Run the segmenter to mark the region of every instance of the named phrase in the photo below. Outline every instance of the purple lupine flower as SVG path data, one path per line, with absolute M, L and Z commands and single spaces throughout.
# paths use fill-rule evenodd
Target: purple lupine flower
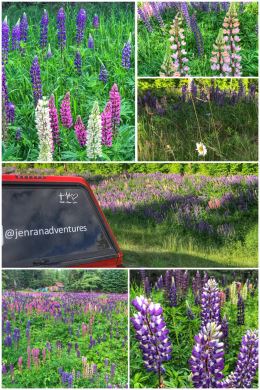
M 163 311 L 160 304 L 155 304 L 150 300 L 142 296 L 135 298 L 132 302 L 132 304 L 138 312 L 131 320 L 136 332 L 136 338 L 139 342 L 140 349 L 142 350 L 144 365 L 147 371 L 153 371 L 159 375 L 159 383 L 161 388 L 162 382 L 162 375 L 165 371 L 162 363 L 171 359 L 172 346 L 168 336 L 169 331 L 166 327 L 166 324 L 163 317 Z
M 180 5 L 180 9 L 186 21 L 187 25 L 191 27 L 191 19 L 189 13 L 188 7 L 188 3 L 186 2 L 181 2 Z
M 7 335 L 4 340 L 4 344 L 5 346 L 10 347 L 12 346 L 12 339 L 11 335 Z
M 6 375 L 7 373 L 7 368 L 5 363 L 3 363 L 2 366 L 2 375 Z
M 230 298 L 230 289 L 228 286 L 225 290 L 226 301 L 228 301 Z
M 44 10 L 41 20 L 40 25 L 40 44 L 41 48 L 45 48 L 47 47 L 48 39 L 48 27 L 49 21 L 48 14 L 47 10 Z
M 80 74 L 82 73 L 82 59 L 81 55 L 79 51 L 77 51 L 75 56 L 74 63 L 76 69 L 79 75 Z
M 69 374 L 67 380 L 68 384 L 68 388 L 72 388 L 73 386 L 73 375 L 71 374 Z
M 199 56 L 203 56 L 204 52 L 203 38 L 201 32 L 197 23 L 196 15 L 195 13 L 191 15 L 190 23 L 191 29 L 193 32 L 196 42 L 198 53 Z
M 60 111 L 61 118 L 62 124 L 65 128 L 71 128 L 73 125 L 73 121 L 71 113 L 70 100 L 70 92 L 67 92 L 62 101 Z
M 45 57 L 46 60 L 50 59 L 53 55 L 52 53 L 50 43 L 48 46 L 48 50 Z
M 104 362 L 105 366 L 108 366 L 109 362 L 110 361 L 106 358 L 105 357 Z
M 110 100 L 106 105 L 105 109 L 104 110 L 101 115 L 102 133 L 102 144 L 103 144 L 110 147 L 112 146 L 112 141 L 113 131 L 112 126 L 113 128 L 112 119 L 112 104 Z
M 229 339 L 228 341 L 229 329 L 229 325 L 228 320 L 226 314 L 225 314 L 221 322 L 221 330 L 223 334 L 223 339 L 225 351 L 227 352 L 228 350 L 229 344 L 228 346 Z
M 131 44 L 129 39 L 128 42 L 125 43 L 122 52 L 122 65 L 125 69 L 129 69 L 131 65 Z
M 220 299 L 218 285 L 214 278 L 210 278 L 206 284 L 204 285 L 201 296 L 201 326 L 204 327 L 210 322 L 214 322 L 218 325 L 220 322 Z
M 74 126 L 75 132 L 75 134 L 80 146 L 83 147 L 87 146 L 86 145 L 87 139 L 87 131 L 85 125 L 84 125 L 82 120 L 80 116 L 78 116 Z
M 81 42 L 82 42 L 84 38 L 84 34 L 86 23 L 87 15 L 85 9 L 80 9 L 77 16 L 76 25 L 76 41 L 78 46 Z
M 52 129 L 53 147 L 55 144 L 59 145 L 60 143 L 60 137 L 59 126 L 58 113 L 55 103 L 54 95 L 51 95 L 50 99 L 49 100 L 49 112 L 51 128 Z M 46 343 L 46 347 L 49 351 L 49 349 Z
M 108 79 L 108 72 L 105 66 L 102 64 L 100 68 L 99 79 L 99 80 L 105 82 L 103 83 L 107 83 Z
M 12 33 L 12 50 L 15 50 L 20 49 L 20 42 L 21 38 L 20 29 L 20 19 L 19 19 L 14 27 L 13 26 Z
M 66 43 L 66 28 L 65 24 L 66 20 L 66 15 L 63 8 L 60 8 L 57 14 L 57 21 L 58 39 L 59 46 L 61 50 L 62 51 L 63 51 L 65 47 Z
M 89 34 L 88 43 L 88 48 L 90 49 L 94 49 L 94 40 L 91 34 Z
M 8 102 L 6 108 L 6 117 L 7 123 L 9 123 L 13 124 L 15 119 L 15 106 L 12 102 Z
M 249 95 L 252 100 L 255 99 L 256 91 L 256 84 L 252 83 L 250 83 L 249 88 Z
M 151 25 L 149 21 L 142 8 L 138 7 L 138 10 L 137 11 L 140 18 L 144 23 L 148 31 L 148 32 L 152 32 L 153 30 Z
M 22 137 L 21 128 L 17 128 L 15 135 L 15 139 L 16 141 L 20 141 Z M 27 335 L 27 328 L 26 330 L 26 337 Z
M 244 325 L 244 321 L 245 317 L 244 308 L 245 308 L 244 301 L 240 293 L 239 295 L 237 305 L 237 324 L 240 325 Z
M 158 4 L 154 2 L 150 2 L 150 5 L 153 11 L 153 14 L 154 16 L 157 20 L 161 28 L 163 29 L 165 26 L 161 16 L 160 10 Z
M 224 360 L 223 342 L 220 341 L 222 337 L 221 329 L 221 325 L 218 325 L 214 322 L 209 322 L 204 326 L 202 327 L 198 335 L 194 336 L 195 343 L 189 363 L 192 374 L 192 380 L 195 388 L 217 388 L 219 381 L 223 378 Z
M 28 36 L 28 30 L 29 26 L 28 25 L 28 21 L 26 13 L 24 12 L 20 22 L 20 39 L 25 42 L 27 42 Z
M 8 62 L 9 43 L 9 26 L 7 20 L 7 15 L 2 23 L 2 63 L 5 64 Z
M 177 291 L 176 284 L 173 282 L 170 288 L 168 295 L 169 299 L 169 303 L 170 307 L 176 307 L 177 305 Z
M 18 344 L 20 339 L 20 329 L 18 328 L 14 328 L 13 338 L 14 342 Z
M 93 27 L 97 29 L 98 27 L 99 29 L 99 19 L 98 15 L 95 14 L 93 18 L 92 25 L 93 23 Z
M 38 100 L 42 98 L 42 87 L 41 78 L 39 61 L 37 56 L 35 56 L 30 70 L 31 79 L 33 90 L 34 100 L 36 106 L 38 101 Z
M 118 125 L 120 124 L 120 120 L 121 104 L 121 98 L 118 89 L 117 84 L 114 84 L 111 89 L 109 94 L 110 98 L 110 101 L 112 105 L 112 121 L 114 128 Z
M 2 65 L 2 97 L 4 104 L 5 110 L 6 110 L 9 100 L 8 90 L 7 85 L 5 69 L 5 67 L 6 66 Z M 6 324 L 7 323 L 11 323 L 7 320 Z
M 111 369 L 110 374 L 112 378 L 115 374 L 116 366 L 116 365 L 117 364 L 112 363 L 111 365 Z

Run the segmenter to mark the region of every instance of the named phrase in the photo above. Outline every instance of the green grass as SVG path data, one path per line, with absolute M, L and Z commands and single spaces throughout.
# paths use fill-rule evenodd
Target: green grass
M 4 137 L 3 160 L 32 161 L 38 159 L 38 138 L 35 126 L 35 119 L 34 106 L 30 76 L 30 68 L 35 54 L 39 59 L 43 91 L 43 95 L 47 97 L 54 93 L 56 105 L 59 109 L 62 99 L 68 90 L 71 95 L 71 106 L 74 123 L 77 115 L 81 115 L 83 121 L 86 126 L 93 104 L 96 99 L 102 112 L 109 97 L 109 91 L 115 82 L 118 86 L 122 101 L 121 108 L 121 123 L 111 148 L 103 147 L 102 160 L 134 160 L 134 154 L 134 3 L 42 3 L 35 4 L 23 3 L 5 3 L 3 7 L 3 18 L 7 15 L 9 26 L 13 26 L 25 11 L 29 22 L 29 36 L 28 41 L 25 45 L 25 55 L 23 56 L 17 51 L 11 51 L 6 69 L 6 74 L 10 100 L 16 105 L 16 117 L 14 125 L 4 128 Z M 55 150 L 54 160 L 87 161 L 86 149 L 80 147 L 76 139 L 73 128 L 69 129 L 61 128 L 61 146 Z M 87 12 L 87 21 L 84 40 L 79 49 L 83 60 L 82 75 L 77 74 L 74 64 L 74 59 L 77 48 L 75 43 L 76 29 L 76 17 L 79 9 L 84 6 Z M 39 45 L 40 29 L 40 22 L 44 7 L 49 13 L 49 30 L 48 39 L 53 55 L 49 60 L 45 59 L 46 51 L 42 52 Z M 62 57 L 58 46 L 56 22 L 57 10 L 63 5 L 66 15 L 67 44 Z M 121 64 L 122 49 L 131 34 L 132 46 L 131 70 L 124 69 Z M 101 62 L 106 66 L 109 74 L 108 84 L 98 80 Z M 95 44 L 94 52 L 86 47 L 89 34 L 93 36 Z M 100 20 L 100 28 L 95 30 L 92 26 L 92 19 L 96 13 Z M 16 129 L 21 128 L 23 138 L 19 141 L 15 140 Z
M 172 21 L 177 12 L 173 8 L 166 11 L 162 16 L 164 22 L 166 26 L 165 30 L 161 29 L 156 19 L 152 18 L 151 23 L 153 28 L 153 32 L 149 33 L 142 21 L 138 21 L 138 76 L 159 76 L 160 69 L 163 62 L 167 47 L 169 47 L 169 32 Z M 210 60 L 211 54 L 215 40 L 224 20 L 225 12 L 204 12 L 198 11 L 196 14 L 198 25 L 202 34 L 204 45 L 204 54 L 201 58 L 198 55 L 195 38 L 192 32 L 187 26 L 185 22 L 183 24 L 185 30 L 187 58 L 189 59 L 188 65 L 190 68 L 189 75 L 194 76 L 218 76 L 210 68 Z M 238 12 L 238 16 L 240 23 L 241 52 L 242 60 L 242 68 L 243 76 L 258 76 L 258 44 L 256 28 L 258 11 L 256 2 L 247 5 L 242 13 Z

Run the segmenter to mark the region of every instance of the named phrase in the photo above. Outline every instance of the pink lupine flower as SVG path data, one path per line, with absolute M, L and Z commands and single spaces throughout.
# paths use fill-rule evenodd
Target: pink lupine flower
M 117 84 L 114 84 L 111 89 L 109 94 L 112 107 L 112 122 L 115 130 L 116 125 L 119 125 L 120 123 L 121 102 L 121 98 L 118 89 Z
M 78 116 L 76 122 L 74 126 L 75 132 L 75 134 L 80 145 L 82 147 L 86 146 L 87 138 L 87 131 L 85 126 L 81 118 L 81 116 Z
M 112 104 L 110 100 L 106 105 L 105 109 L 104 110 L 101 115 L 102 133 L 102 143 L 107 146 L 112 146 L 112 133 L 113 135 L 112 128 Z
M 51 95 L 50 99 L 49 100 L 49 113 L 51 126 L 53 139 L 53 143 L 58 145 L 60 142 L 59 126 L 58 113 L 57 109 L 55 105 L 54 95 Z
M 18 359 L 18 364 L 19 370 L 21 373 L 22 369 L 23 357 L 22 359 L 21 355 Z
M 223 29 L 220 29 L 216 40 L 214 45 L 213 46 L 212 56 L 210 60 L 211 64 L 212 62 L 211 68 L 212 70 L 220 72 L 220 76 L 229 76 L 231 71 L 231 67 L 229 66 L 230 62 L 230 56 L 228 52 L 228 49 L 225 43 L 225 40 L 223 34 Z
M 62 124 L 65 128 L 71 128 L 73 125 L 73 121 L 71 113 L 70 100 L 70 92 L 67 92 L 65 96 L 62 101 L 61 106 L 60 112 Z

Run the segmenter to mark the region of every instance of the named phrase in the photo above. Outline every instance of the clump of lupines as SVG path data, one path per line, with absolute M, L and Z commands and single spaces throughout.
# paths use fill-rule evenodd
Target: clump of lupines
M 9 26 L 7 20 L 7 15 L 2 23 L 2 62 L 3 64 L 7 63 L 8 59 L 9 45 Z
M 121 104 L 121 99 L 120 94 L 118 90 L 117 84 L 114 84 L 111 89 L 109 94 L 112 107 L 112 121 L 114 129 L 113 129 L 115 133 L 115 130 L 116 126 L 120 124 L 120 120 Z
M 48 27 L 49 21 L 48 14 L 47 10 L 44 10 L 41 20 L 40 27 L 40 44 L 41 48 L 45 48 L 47 47 L 48 39 Z
M 90 49 L 94 49 L 94 40 L 91 34 L 89 34 L 88 43 L 88 48 Z
M 189 68 L 187 65 L 188 60 L 186 56 L 186 52 L 185 48 L 186 44 L 184 33 L 184 29 L 182 27 L 182 18 L 177 14 L 174 19 L 169 32 L 171 36 L 169 40 L 170 40 L 171 45 L 170 47 L 174 53 L 170 56 L 173 58 L 174 74 L 175 77 L 186 76 L 188 75 Z
M 28 38 L 28 21 L 26 13 L 24 12 L 20 22 L 20 39 L 24 42 L 26 42 Z
M 77 117 L 74 127 L 76 136 L 76 137 L 81 147 L 83 147 L 86 145 L 87 137 L 87 131 L 85 126 L 80 116 Z
M 12 50 L 15 50 L 20 49 L 20 42 L 21 38 L 20 27 L 20 19 L 19 19 L 14 27 L 13 26 L 12 33 Z
M 140 348 L 142 350 L 144 365 L 147 371 L 152 371 L 158 374 L 159 380 L 159 387 L 161 387 L 163 382 L 162 375 L 165 371 L 162 363 L 171 359 L 172 348 L 171 343 L 168 337 L 169 332 L 163 317 L 163 311 L 161 305 L 153 303 L 150 299 L 141 296 L 135 298 L 132 302 L 132 304 L 138 312 L 131 320 L 136 332 L 136 338 L 139 342 Z
M 101 115 L 102 133 L 102 144 L 103 144 L 110 147 L 111 145 L 112 147 L 113 126 L 112 121 L 112 104 L 110 100 L 106 105 L 105 109 L 104 110 Z
M 60 8 L 57 14 L 57 23 L 58 37 L 58 41 L 61 52 L 64 50 L 66 43 L 66 28 L 65 24 L 66 20 L 66 16 L 63 8 Z
M 52 155 L 53 147 L 52 131 L 51 126 L 50 118 L 49 101 L 44 98 L 39 100 L 35 111 L 36 121 L 36 125 L 39 141 L 39 152 L 38 161 L 52 161 L 53 157 Z M 36 353 L 34 357 L 36 358 Z
M 83 41 L 84 37 L 85 28 L 86 24 L 87 15 L 85 9 L 80 9 L 77 16 L 76 27 L 76 41 L 78 45 Z
M 213 46 L 212 56 L 210 60 L 211 64 L 212 62 L 211 69 L 214 71 L 218 71 L 220 76 L 224 76 L 229 75 L 230 71 L 231 71 L 230 64 L 230 58 L 226 45 L 224 38 L 223 31 L 223 29 L 220 29 L 216 40 L 214 45 Z
M 101 64 L 99 76 L 99 80 L 105 82 L 103 83 L 107 83 L 108 79 L 108 72 L 105 66 L 103 65 L 105 64 Z
M 96 101 L 93 106 L 91 113 L 89 117 L 88 124 L 87 129 L 88 127 L 88 134 L 87 151 L 87 155 L 89 159 L 96 159 L 100 157 L 102 157 L 102 150 L 101 146 L 102 132 L 101 118 L 99 108 L 98 102 Z
M 58 113 L 55 103 L 54 95 L 51 95 L 51 96 L 49 100 L 49 108 L 50 122 L 52 131 L 53 143 L 58 145 L 59 143 L 60 145 L 60 137 L 59 126 Z
M 124 45 L 122 52 L 122 65 L 125 69 L 129 69 L 131 65 L 131 45 L 130 38 Z
M 237 305 L 237 324 L 240 325 L 244 325 L 245 314 L 244 311 L 245 307 L 243 298 L 242 297 L 240 293 L 239 295 Z
M 94 28 L 97 28 L 95 29 L 99 28 L 99 19 L 98 15 L 94 15 L 92 23 Z
M 226 47 L 229 53 L 230 61 L 230 72 L 228 72 L 227 76 L 231 76 L 238 77 L 242 75 L 241 68 L 241 56 L 238 51 L 242 50 L 238 44 L 240 42 L 239 33 L 239 27 L 240 23 L 237 17 L 236 4 L 231 2 L 223 23 L 223 28 L 224 40 L 226 44 Z
M 210 278 L 206 284 L 204 285 L 201 296 L 201 326 L 204 327 L 210 322 L 214 322 L 218 325 L 220 322 L 220 297 L 219 292 L 218 285 L 215 279 L 214 278 Z
M 67 92 L 62 101 L 60 111 L 62 125 L 66 128 L 71 128 L 73 125 L 73 121 L 71 113 L 70 100 L 70 92 Z
M 77 51 L 75 56 L 74 63 L 76 69 L 79 75 L 80 74 L 82 73 L 82 59 L 81 55 L 79 51 Z
M 219 382 L 224 378 L 222 371 L 224 368 L 224 351 L 223 346 L 225 345 L 221 341 L 222 336 L 221 325 L 219 325 L 214 322 L 209 322 L 204 327 L 203 325 L 198 335 L 194 336 L 195 344 L 193 348 L 191 358 L 189 361 L 190 368 L 192 373 L 192 380 L 195 388 L 217 388 Z
M 37 56 L 35 56 L 30 70 L 31 80 L 33 89 L 34 101 L 35 105 L 37 105 L 38 100 L 42 98 L 42 87 L 41 78 L 39 61 Z

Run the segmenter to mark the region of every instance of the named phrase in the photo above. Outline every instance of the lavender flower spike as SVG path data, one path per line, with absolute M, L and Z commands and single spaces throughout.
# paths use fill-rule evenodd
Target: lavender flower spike
M 202 320 L 201 326 L 204 327 L 210 322 L 214 322 L 218 325 L 220 322 L 220 297 L 219 292 L 218 285 L 214 278 L 212 278 L 208 280 L 208 281 L 204 286 L 202 291 L 201 298 L 201 322 Z
M 42 88 L 41 79 L 40 68 L 37 55 L 36 57 L 35 55 L 30 71 L 31 79 L 32 83 L 33 91 L 35 105 L 37 105 L 38 100 L 42 98 Z
M 132 302 L 132 304 L 138 312 L 131 320 L 136 332 L 136 338 L 139 342 L 139 345 L 143 355 L 144 365 L 147 371 L 152 371 L 158 374 L 159 378 L 159 385 L 161 388 L 162 382 L 162 375 L 165 371 L 162 363 L 171 359 L 172 346 L 168 336 L 169 331 L 166 327 L 166 324 L 163 318 L 163 311 L 161 305 L 153 303 L 150 299 L 145 298 L 143 295 L 135 298 Z
M 94 15 L 92 25 L 93 23 L 93 27 L 97 29 L 98 27 L 99 29 L 99 19 L 98 15 Z
M 125 69 L 129 69 L 131 65 L 131 45 L 130 38 L 124 45 L 122 52 L 122 65 Z
M 66 43 L 66 29 L 65 24 L 66 20 L 66 16 L 63 8 L 60 8 L 57 15 L 57 24 L 58 36 L 58 40 L 61 51 L 63 51 L 65 47 Z
M 94 40 L 91 34 L 89 34 L 88 43 L 88 48 L 90 49 L 94 49 Z
M 13 26 L 12 33 L 12 50 L 15 50 L 20 49 L 20 42 L 21 38 L 20 27 L 20 19 L 19 19 L 14 27 Z
M 101 64 L 100 72 L 99 76 L 99 80 L 105 82 L 103 83 L 107 83 L 108 79 L 108 72 L 105 66 L 103 65 L 105 64 Z
M 40 44 L 41 48 L 45 48 L 47 47 L 48 39 L 48 26 L 49 22 L 48 13 L 45 9 L 44 11 L 41 19 L 40 26 Z
M 77 51 L 75 56 L 74 63 L 76 69 L 79 75 L 80 74 L 82 73 L 82 59 L 81 55 L 79 51 Z
M 214 322 L 208 322 L 201 330 L 198 335 L 194 337 L 195 343 L 192 352 L 191 358 L 189 361 L 190 368 L 192 373 L 192 380 L 195 388 L 217 388 L 220 381 L 223 377 L 224 361 L 224 352 L 223 348 L 224 344 L 220 341 L 222 337 L 221 325 L 218 325 Z
M 2 23 L 2 62 L 3 64 L 7 63 L 8 59 L 9 45 L 9 26 L 7 20 L 7 15 Z
M 25 42 L 27 41 L 28 37 L 28 21 L 26 13 L 24 11 L 22 18 L 21 17 L 20 28 L 20 39 Z
M 78 45 L 83 41 L 85 28 L 86 24 L 87 15 L 85 10 L 84 9 L 80 9 L 77 16 L 76 27 L 76 41 Z

